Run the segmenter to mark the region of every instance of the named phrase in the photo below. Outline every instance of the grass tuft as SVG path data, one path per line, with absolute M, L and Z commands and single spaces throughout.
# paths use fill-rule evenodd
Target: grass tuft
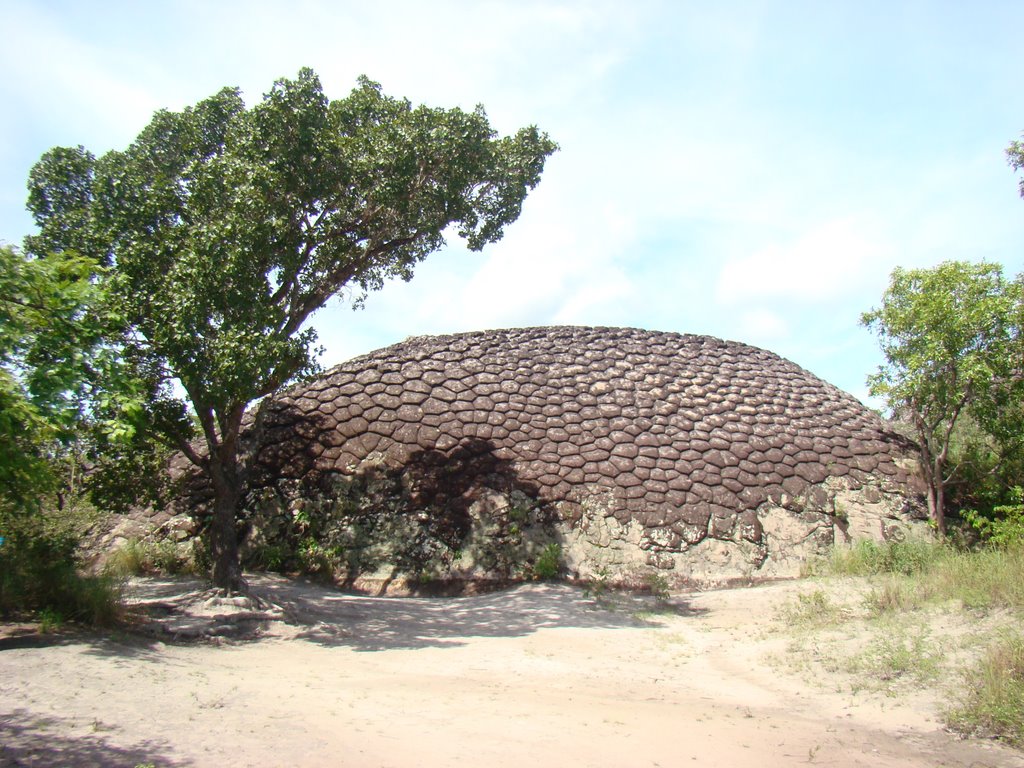
M 132 539 L 111 555 L 106 564 L 106 571 L 118 577 L 153 574 L 191 574 L 200 572 L 192 553 L 171 541 L 147 542 Z
M 789 626 L 810 629 L 816 629 L 840 624 L 848 618 L 848 611 L 837 603 L 822 589 L 818 589 L 812 592 L 798 595 L 796 601 L 783 606 L 780 612 L 780 616 Z
M 961 699 L 957 705 L 947 713 L 947 721 L 951 728 L 964 735 L 995 737 L 1019 748 L 1024 748 L 1024 635 L 1017 633 L 1007 633 L 990 646 L 977 665 L 965 673 Z
M 939 677 L 942 667 L 942 654 L 933 644 L 927 631 L 922 628 L 915 631 L 896 629 L 884 632 L 873 640 L 862 654 L 852 660 L 851 670 L 864 674 L 875 684 L 887 688 L 898 682 L 923 683 L 934 681 Z

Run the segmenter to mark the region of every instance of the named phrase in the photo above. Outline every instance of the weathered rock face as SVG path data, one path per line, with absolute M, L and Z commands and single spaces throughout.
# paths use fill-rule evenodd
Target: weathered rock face
M 506 575 L 536 559 L 546 543 L 559 543 L 563 567 L 575 575 L 633 581 L 653 572 L 679 583 L 794 574 L 800 562 L 838 540 L 899 536 L 920 523 L 910 446 L 852 397 L 771 352 L 715 338 L 614 328 L 552 327 L 415 338 L 339 365 L 312 383 L 296 387 L 264 405 L 248 432 L 258 446 L 248 497 L 248 552 L 264 560 L 280 540 L 315 540 L 355 578 L 370 573 L 443 576 Z M 194 484 L 190 505 L 201 503 L 203 488 Z

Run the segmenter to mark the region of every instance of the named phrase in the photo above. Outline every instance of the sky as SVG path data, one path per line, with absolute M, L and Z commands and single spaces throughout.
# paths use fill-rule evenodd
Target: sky
M 34 227 L 25 205 L 25 183 L 32 165 L 51 147 L 83 145 L 96 154 L 126 148 L 158 109 L 180 110 L 228 86 L 239 86 L 251 106 L 278 80 L 311 66 L 331 99 L 347 96 L 362 73 L 381 83 L 385 93 L 432 106 L 472 108 L 481 103 L 502 135 L 534 123 L 561 145 L 503 241 L 471 254 L 457 237 L 419 266 L 411 282 L 388 284 L 357 311 L 337 300 L 314 317 L 327 366 L 416 335 L 555 324 L 621 326 L 716 336 L 770 349 L 872 405 L 864 379 L 883 361 L 875 337 L 858 323 L 861 313 L 879 304 L 893 267 L 927 267 L 949 259 L 997 262 L 1012 276 L 1024 271 L 1024 204 L 1004 149 L 1024 132 L 1024 46 L 1019 43 L 1020 1 L 697 1 L 457 0 L 354 2 L 347 0 L 153 0 L 138 2 L 0 0 L 0 104 L 0 241 L 17 245 Z

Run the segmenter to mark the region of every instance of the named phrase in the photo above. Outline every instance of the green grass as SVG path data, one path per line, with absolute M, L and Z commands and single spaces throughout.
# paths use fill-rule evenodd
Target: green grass
M 881 543 L 869 540 L 863 540 L 850 547 L 835 547 L 828 558 L 810 563 L 807 575 L 827 575 L 866 576 L 884 574 L 914 575 L 925 572 L 952 554 L 953 550 L 947 545 L 929 540 L 912 538 L 907 540 Z
M 970 609 L 1024 609 L 1024 546 L 988 547 L 977 550 L 960 550 L 943 543 L 919 540 L 910 540 L 903 542 L 878 543 L 864 540 L 852 547 L 836 548 L 830 557 L 812 564 L 808 569 L 808 575 L 864 576 L 872 579 L 873 589 L 867 600 L 872 613 L 881 614 L 914 610 L 928 605 L 955 601 Z

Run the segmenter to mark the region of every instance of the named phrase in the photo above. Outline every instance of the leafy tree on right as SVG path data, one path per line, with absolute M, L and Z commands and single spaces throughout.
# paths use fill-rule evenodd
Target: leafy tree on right
M 991 450 L 1009 456 L 1019 452 L 1022 426 L 1020 404 L 1024 388 L 1024 338 L 1024 276 L 1007 281 L 999 264 L 950 261 L 929 269 L 894 269 L 880 307 L 863 314 L 862 323 L 877 333 L 886 361 L 869 379 L 871 395 L 884 398 L 893 416 L 910 422 L 919 446 L 929 512 L 939 532 L 945 534 L 948 490 L 971 470 L 966 459 L 971 454 L 956 443 L 967 426 L 980 433 Z
M 998 264 L 949 261 L 929 269 L 894 269 L 880 307 L 862 314 L 861 323 L 877 333 L 886 362 L 868 379 L 871 394 L 885 399 L 892 416 L 910 422 L 919 445 L 929 511 L 938 531 L 946 533 L 946 508 L 953 489 L 962 506 L 968 506 L 968 519 L 979 520 L 976 507 L 979 500 L 998 516 L 1000 508 L 1024 511 L 1020 504 L 1024 472 L 1024 273 L 1009 281 Z M 1005 153 L 1013 170 L 1024 169 L 1024 141 L 1012 141 Z M 1024 198 L 1024 178 L 1018 185 Z

